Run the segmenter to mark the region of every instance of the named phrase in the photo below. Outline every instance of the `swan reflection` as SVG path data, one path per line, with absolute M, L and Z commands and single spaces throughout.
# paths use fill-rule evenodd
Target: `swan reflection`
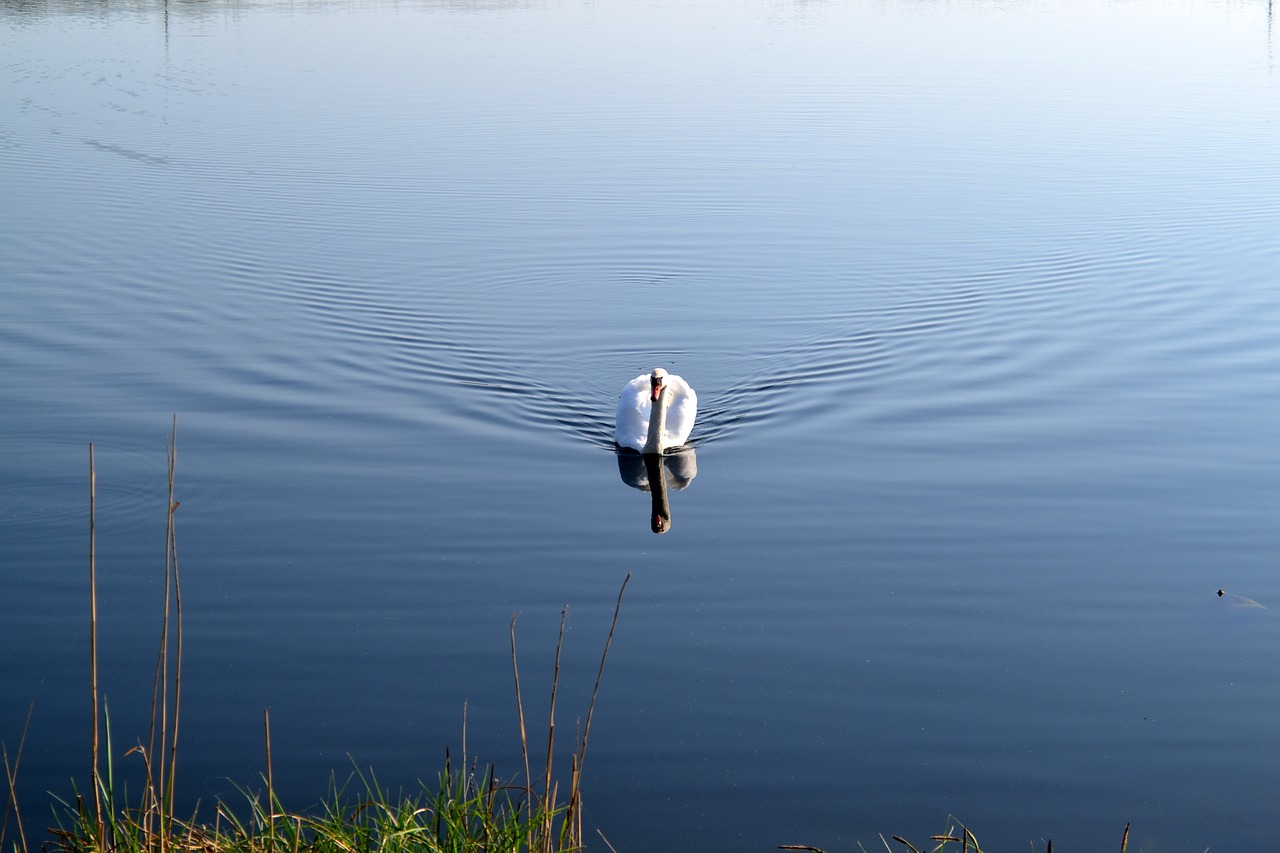
M 664 454 L 639 454 L 623 450 L 617 453 L 619 473 L 624 483 L 639 490 L 650 492 L 652 500 L 651 530 L 658 534 L 664 533 L 671 527 L 671 513 L 667 491 L 680 491 L 687 487 L 697 475 L 696 453 L 691 446 Z

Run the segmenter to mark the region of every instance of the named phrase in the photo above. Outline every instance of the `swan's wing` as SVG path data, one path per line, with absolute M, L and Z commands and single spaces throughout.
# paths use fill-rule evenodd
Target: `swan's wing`
M 677 447 L 686 443 L 695 423 L 697 408 L 697 395 L 689 385 L 681 377 L 669 375 L 668 379 L 673 397 L 667 413 L 665 443 L 669 447 Z
M 615 441 L 621 446 L 642 451 L 647 441 L 649 420 L 651 409 L 649 393 L 649 375 L 640 375 L 627 384 L 620 395 L 616 414 Z

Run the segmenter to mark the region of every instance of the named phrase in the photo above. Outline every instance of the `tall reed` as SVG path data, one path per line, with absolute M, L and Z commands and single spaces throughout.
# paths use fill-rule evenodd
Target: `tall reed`
M 96 572 L 96 475 L 94 447 L 91 441 L 89 445 L 89 577 L 90 623 L 89 629 L 92 731 L 91 748 L 92 769 L 91 774 L 95 811 L 95 825 L 99 838 L 103 833 L 103 807 L 101 787 L 98 783 L 100 767 L 99 746 L 100 724 L 97 647 L 97 595 Z

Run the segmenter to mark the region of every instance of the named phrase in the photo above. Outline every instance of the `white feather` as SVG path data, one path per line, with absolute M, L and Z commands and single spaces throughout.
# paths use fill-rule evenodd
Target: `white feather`
M 665 428 L 660 435 L 660 447 L 647 452 L 662 452 L 682 446 L 686 443 L 694 425 L 697 407 L 696 393 L 682 377 L 658 369 L 652 374 L 643 374 L 630 381 L 624 388 L 620 396 L 617 409 L 615 439 L 619 446 L 645 452 L 649 437 L 650 420 L 654 413 L 654 404 L 651 398 L 651 382 L 656 374 L 661 374 L 663 387 L 662 404 L 667 406 Z

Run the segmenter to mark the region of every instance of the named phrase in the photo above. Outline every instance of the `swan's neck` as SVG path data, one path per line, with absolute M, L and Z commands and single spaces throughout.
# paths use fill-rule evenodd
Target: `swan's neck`
M 651 497 L 651 529 L 654 534 L 661 534 L 667 532 L 671 525 L 671 516 L 665 481 L 666 466 L 664 457 L 655 455 L 646 455 L 644 459 Z
M 670 391 L 668 387 L 663 387 L 660 392 L 659 399 L 652 403 L 652 409 L 649 420 L 647 440 L 642 452 L 648 454 L 653 453 L 660 454 L 664 452 L 663 442 Z

